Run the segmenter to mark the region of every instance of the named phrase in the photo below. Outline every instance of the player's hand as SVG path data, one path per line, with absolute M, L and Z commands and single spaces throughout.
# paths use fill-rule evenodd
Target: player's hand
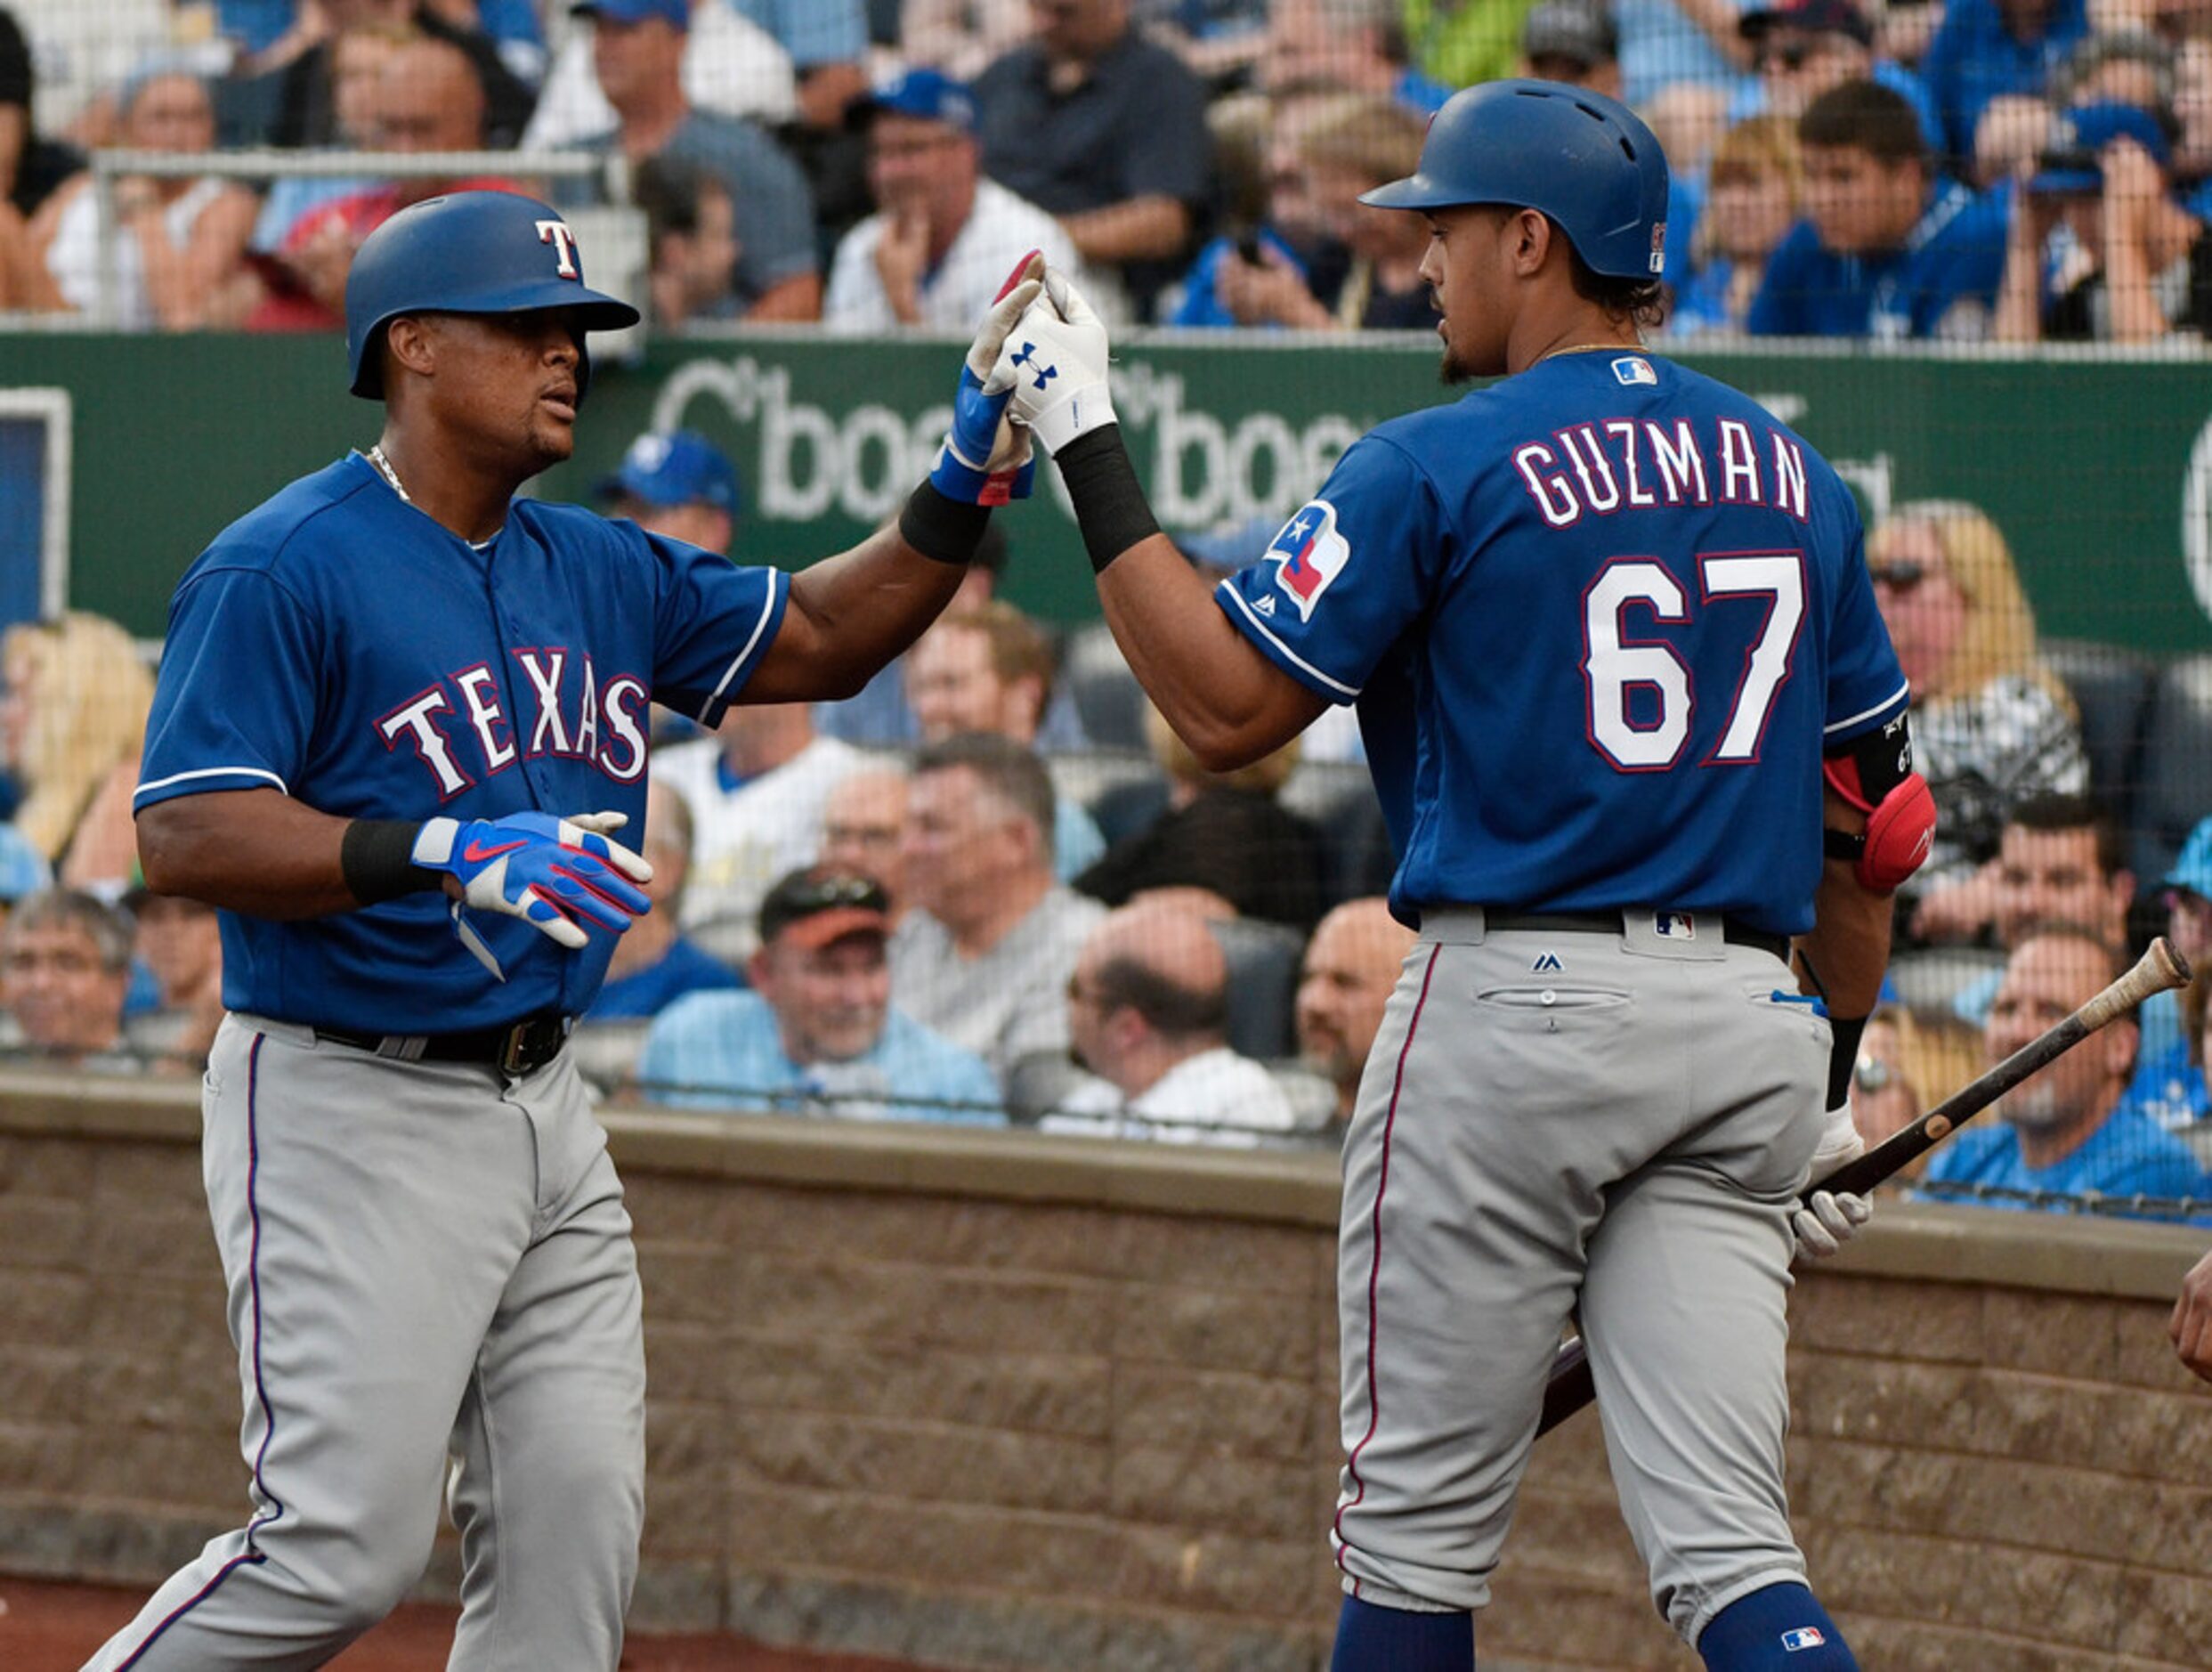
M 651 900 L 634 885 L 652 880 L 652 867 L 641 856 L 610 838 L 628 822 L 625 815 L 611 812 L 580 815 L 567 820 L 533 810 L 490 820 L 432 819 L 425 824 L 413 846 L 413 863 L 452 875 L 460 885 L 459 905 L 521 918 L 564 947 L 574 950 L 587 945 L 585 922 L 618 934 L 650 909 Z
M 1042 256 L 1033 250 L 1017 265 L 983 322 L 964 361 L 954 404 L 952 423 L 930 475 L 931 485 L 949 499 L 977 505 L 994 505 L 1029 496 L 1036 465 L 1027 432 L 1009 421 L 1008 410 L 1017 376 L 1003 353 L 1010 330 L 1040 294 L 1044 270 Z
M 1048 268 L 1044 276 L 1044 294 L 1033 304 L 1006 341 L 1002 364 L 1013 376 L 1013 413 L 1017 421 L 1031 427 L 1048 451 L 1057 454 L 1082 434 L 1118 422 L 1110 398 L 1108 381 L 1109 345 L 1104 322 L 1062 272 Z
M 1872 1219 L 1872 1200 L 1861 1194 L 1816 1189 L 1790 1216 L 1800 1262 L 1831 1257 Z M 1827 1112 L 1823 1132 L 1810 1168 L 1810 1181 L 1816 1184 L 1864 1153 L 1865 1147 L 1848 1097 L 1843 1106 Z

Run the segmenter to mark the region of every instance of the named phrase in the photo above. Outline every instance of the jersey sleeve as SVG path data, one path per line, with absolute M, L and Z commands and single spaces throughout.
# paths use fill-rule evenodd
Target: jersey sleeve
M 775 568 L 736 565 L 722 556 L 660 535 L 644 535 L 662 573 L 656 625 L 654 699 L 711 728 L 717 724 L 773 643 L 788 598 L 789 578 Z
M 1293 513 L 1260 559 L 1216 588 L 1216 603 L 1264 655 L 1300 685 L 1330 702 L 1345 704 L 1358 697 L 1374 667 L 1425 605 L 1442 539 L 1443 515 L 1433 483 L 1397 443 L 1369 435 L 1346 451 L 1316 498 Z
M 288 795 L 301 778 L 311 743 L 325 656 L 320 634 L 301 603 L 284 585 L 259 569 L 218 568 L 188 580 L 174 597 L 148 728 L 134 812 L 183 794 L 273 788 Z
M 1876 600 L 1865 559 L 1863 526 L 1847 494 L 1843 499 L 1849 526 L 1846 556 L 1836 580 L 1835 602 L 1829 638 L 1823 746 L 1831 749 L 1888 723 L 1908 706 L 1909 693 Z

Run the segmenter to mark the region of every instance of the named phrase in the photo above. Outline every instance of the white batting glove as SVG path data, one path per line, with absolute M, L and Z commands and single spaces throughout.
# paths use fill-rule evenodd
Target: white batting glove
M 1799 1261 L 1807 1262 L 1830 1257 L 1870 1221 L 1874 1208 L 1870 1197 L 1856 1193 L 1814 1190 L 1804 1205 L 1793 1211 L 1791 1221 Z M 1827 1111 L 1822 1133 L 1810 1168 L 1810 1181 L 1815 1183 L 1865 1153 L 1865 1142 L 1858 1131 L 1849 1098 L 1840 1108 Z
M 1041 295 L 1044 262 L 1033 250 L 1016 266 L 984 319 L 965 360 L 954 402 L 952 425 L 939 451 L 929 480 L 939 491 L 953 500 L 989 506 L 1028 496 L 1035 472 L 1029 431 L 1012 421 L 1009 408 L 1016 372 L 1005 357 L 1006 340 L 1025 310 Z
M 1103 321 L 1059 270 L 1046 268 L 1043 294 L 1033 302 L 1008 337 L 999 368 L 1013 375 L 1012 412 L 1018 421 L 1028 426 L 1046 450 L 1056 454 L 1083 433 L 1116 423 L 1108 386 L 1109 343 Z

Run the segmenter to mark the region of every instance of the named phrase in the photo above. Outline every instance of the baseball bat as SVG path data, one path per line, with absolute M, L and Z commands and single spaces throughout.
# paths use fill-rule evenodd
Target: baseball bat
M 2187 962 L 2160 936 L 2130 970 L 2065 1019 L 1873 1148 L 1809 1187 L 1801 1198 L 1808 1202 L 1816 1189 L 1863 1195 L 1889 1180 L 1990 1104 L 2094 1033 L 2160 991 L 2185 986 L 2192 977 Z M 1560 1345 L 1545 1389 L 1537 1433 L 1539 1439 L 1594 1399 L 1594 1383 L 1585 1348 L 1578 1336 Z

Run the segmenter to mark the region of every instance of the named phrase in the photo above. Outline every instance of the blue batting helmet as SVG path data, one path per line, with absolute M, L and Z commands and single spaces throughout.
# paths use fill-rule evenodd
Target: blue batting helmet
M 1379 207 L 1425 210 L 1470 203 L 1535 208 L 1558 223 L 1588 267 L 1603 275 L 1638 280 L 1656 279 L 1662 272 L 1669 183 L 1665 155 L 1650 129 L 1624 104 L 1586 89 L 1544 81 L 1510 78 L 1473 85 L 1453 95 L 1431 122 L 1414 175 L 1363 194 L 1359 201 Z
M 556 209 L 534 199 L 498 191 L 469 191 L 437 196 L 398 211 L 362 241 L 348 272 L 345 302 L 352 394 L 371 399 L 384 398 L 380 347 L 385 328 L 394 317 L 415 312 L 502 313 L 551 308 L 576 308 L 587 330 L 619 329 L 636 324 L 641 315 L 633 306 L 586 287 L 576 238 Z M 588 379 L 588 359 L 579 369 L 579 387 Z

